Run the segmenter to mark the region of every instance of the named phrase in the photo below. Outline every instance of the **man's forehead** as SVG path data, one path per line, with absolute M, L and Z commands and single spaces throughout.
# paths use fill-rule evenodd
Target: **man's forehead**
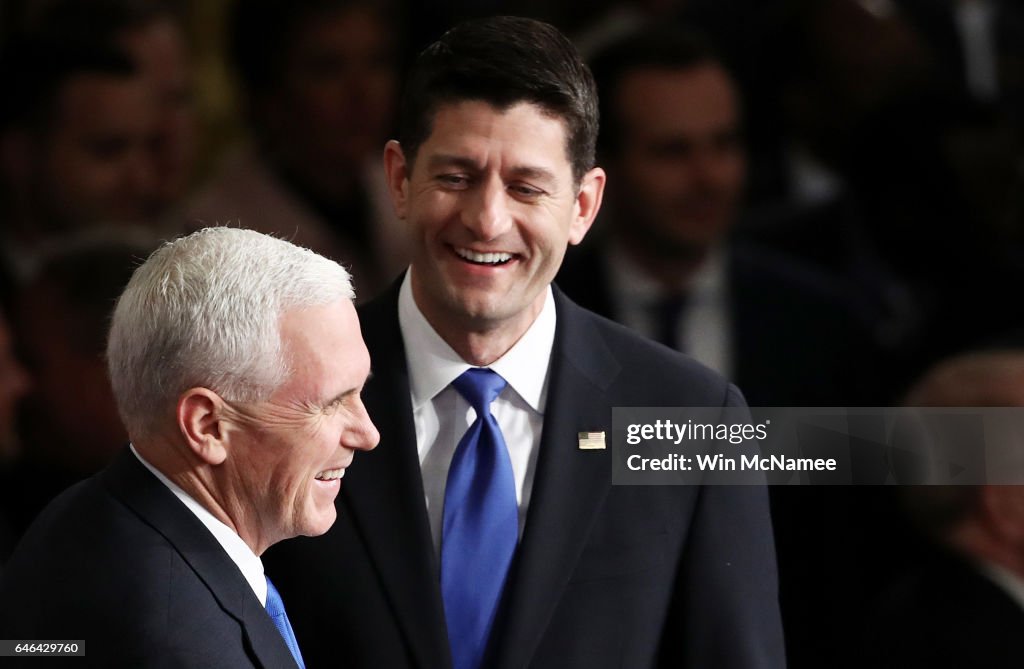
M 282 387 L 283 394 L 315 405 L 359 386 L 369 372 L 369 357 L 361 336 L 358 322 L 350 300 L 342 298 L 330 304 L 289 309 L 280 316 L 281 349 L 286 358 L 289 370 L 288 377 Z
M 419 150 L 427 149 L 425 157 L 430 162 L 461 160 L 473 161 L 481 146 L 481 140 L 497 135 L 503 139 L 503 146 L 514 153 L 523 163 L 516 166 L 523 169 L 571 169 L 567 146 L 567 123 L 563 117 L 533 102 L 522 100 L 506 105 L 498 105 L 483 100 L 465 99 L 441 103 L 432 114 L 429 134 Z
M 55 118 L 59 121 L 82 121 L 94 124 L 99 124 L 108 117 L 125 118 L 144 118 L 150 121 L 155 111 L 155 100 L 143 79 L 137 76 L 127 77 L 88 74 L 69 79 L 61 88 L 57 103 Z

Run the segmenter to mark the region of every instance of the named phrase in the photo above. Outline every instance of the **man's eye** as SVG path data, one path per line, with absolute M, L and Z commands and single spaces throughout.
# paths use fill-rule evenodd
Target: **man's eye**
M 342 399 L 340 398 L 335 400 L 324 406 L 322 410 L 324 414 L 330 415 L 338 411 L 342 404 Z
M 466 176 L 458 174 L 444 174 L 437 177 L 438 181 L 445 186 L 451 188 L 463 188 L 467 186 L 470 180 Z
M 531 186 L 519 184 L 509 186 L 509 190 L 516 195 L 522 198 L 531 199 L 536 198 L 542 195 L 544 191 Z

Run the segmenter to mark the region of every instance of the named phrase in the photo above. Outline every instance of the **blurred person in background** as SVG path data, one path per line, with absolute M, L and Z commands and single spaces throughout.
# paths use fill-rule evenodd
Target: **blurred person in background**
M 603 235 L 597 243 L 570 250 L 556 281 L 578 303 L 692 356 L 735 381 L 753 406 L 870 404 L 868 365 L 873 361 L 874 347 L 849 291 L 837 281 L 791 258 L 735 243 L 730 234 L 742 212 L 747 166 L 740 93 L 732 76 L 710 44 L 695 34 L 672 28 L 648 26 L 607 46 L 592 62 L 601 95 L 602 121 L 599 148 L 610 179 L 599 228 Z
M 921 3 L 898 0 L 797 0 L 787 3 L 766 54 L 764 73 L 773 83 L 779 123 L 775 133 L 775 194 L 762 192 L 756 213 L 740 233 L 792 253 L 816 265 L 839 271 L 878 295 L 874 332 L 897 354 L 892 358 L 893 401 L 933 362 L 1024 321 L 1024 308 L 1005 300 L 992 286 L 1017 285 L 1022 277 L 1019 251 L 999 229 L 1010 216 L 1015 179 L 1019 179 L 1019 122 L 1010 134 L 981 136 L 971 127 L 985 116 L 962 89 L 963 72 L 945 58 L 916 6 L 932 4 L 931 15 L 950 2 Z M 1018 95 L 1007 87 L 1001 94 Z
M 197 144 L 197 116 L 193 93 L 193 76 L 182 19 L 174 5 L 164 0 L 37 0 L 29 3 L 25 20 L 27 32 L 52 40 L 120 50 L 129 57 L 155 97 L 157 109 L 156 128 L 150 142 L 154 174 L 154 184 L 147 207 L 147 214 L 154 218 L 164 215 L 169 208 L 180 204 L 192 180 Z
M 352 266 L 359 296 L 370 297 L 406 266 L 404 233 L 389 204 L 379 155 L 392 127 L 398 86 L 399 26 L 385 4 L 368 0 L 240 0 L 230 10 L 228 47 L 241 89 L 242 107 L 252 135 L 252 145 L 228 154 L 221 169 L 186 208 L 186 219 L 195 227 L 223 221 L 274 233 Z
M 887 669 L 1000 669 L 1024 665 L 1024 648 L 1020 643 L 1020 632 L 1024 627 L 1024 485 L 964 485 L 956 486 L 911 486 L 902 490 L 908 514 L 931 541 L 930 549 L 881 597 L 876 611 L 868 620 L 869 634 L 863 647 L 862 665 Z M 1024 407 L 1024 351 L 1017 348 L 964 353 L 935 364 L 911 389 L 904 403 L 914 407 Z M 1001 448 L 989 432 L 987 441 L 977 448 Z M 1019 411 L 1013 421 L 1019 425 Z
M 71 484 L 102 469 L 125 443 L 127 437 L 118 414 L 106 370 L 104 351 L 110 316 L 115 302 L 139 262 L 156 246 L 156 240 L 140 234 L 137 240 L 119 230 L 113 235 L 85 234 L 48 258 L 33 279 L 18 289 L 12 319 L 25 362 L 33 378 L 33 388 L 25 399 L 18 419 L 23 451 L 0 476 L 0 505 L 16 534 L 20 534 L 52 497 Z
M 3 196 L 0 207 L 5 224 L 0 240 L 3 262 L 19 281 L 29 277 L 44 252 L 66 236 L 102 224 L 132 224 L 145 219 L 157 183 L 150 151 L 157 121 L 157 111 L 147 83 L 128 57 L 116 51 L 64 43 L 19 40 L 9 44 L 0 57 L 0 179 Z

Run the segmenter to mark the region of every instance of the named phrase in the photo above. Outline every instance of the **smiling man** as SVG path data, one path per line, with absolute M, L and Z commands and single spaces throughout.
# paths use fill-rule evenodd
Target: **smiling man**
M 770 523 L 763 488 L 611 486 L 611 451 L 585 448 L 579 433 L 611 432 L 612 406 L 744 406 L 741 394 L 716 373 L 576 306 L 550 284 L 568 248 L 584 239 L 600 207 L 606 176 L 593 162 L 598 106 L 593 80 L 572 45 L 549 24 L 506 16 L 466 23 L 451 30 L 417 59 L 403 103 L 400 140 L 387 143 L 383 161 L 397 215 L 406 222 L 413 250 L 411 267 L 400 282 L 360 312 L 376 376 L 366 387 L 367 408 L 381 427 L 382 448 L 364 457 L 339 497 L 340 520 L 322 540 L 289 542 L 268 554 L 268 570 L 282 588 L 310 667 L 334 667 L 343 648 L 345 667 L 437 668 L 781 667 L 783 663 Z
M 342 267 L 307 250 L 252 231 L 212 227 L 165 245 L 136 270 L 114 313 L 107 350 L 112 386 L 132 443 L 107 470 L 65 492 L 43 511 L 14 553 L 0 580 L 0 639 L 82 640 L 90 666 L 269 667 L 304 666 L 279 594 L 264 574 L 260 555 L 271 545 L 292 536 L 324 534 L 336 520 L 335 498 L 355 452 L 373 449 L 379 437 L 363 406 L 360 395 L 371 365 L 360 331 L 348 274 Z

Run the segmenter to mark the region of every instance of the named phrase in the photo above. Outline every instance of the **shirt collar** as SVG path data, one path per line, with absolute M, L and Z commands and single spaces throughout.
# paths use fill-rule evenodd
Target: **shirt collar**
M 615 245 L 611 245 L 607 256 L 615 291 L 620 304 L 652 304 L 665 292 L 658 283 L 651 278 L 621 249 Z M 715 246 L 708 254 L 705 260 L 693 275 L 689 286 L 680 286 L 680 291 L 687 295 L 689 303 L 694 304 L 705 301 L 717 300 L 724 292 L 726 279 L 725 256 L 721 247 Z
M 135 457 L 195 515 L 211 533 L 232 560 L 238 567 L 262 605 L 266 606 L 267 588 L 266 579 L 261 559 L 256 555 L 235 531 L 218 519 L 197 501 L 144 459 L 131 444 L 131 450 Z
M 399 321 L 403 339 L 406 343 L 406 355 L 414 411 L 431 400 L 470 367 L 440 336 L 428 322 L 416 304 L 412 294 L 410 269 L 403 280 L 399 297 Z M 544 304 L 540 313 L 528 329 L 510 350 L 488 367 L 503 377 L 511 388 L 536 412 L 543 414 L 546 398 L 546 384 L 557 319 L 552 291 L 549 285 L 546 289 Z M 414 350 L 408 342 L 415 342 Z

